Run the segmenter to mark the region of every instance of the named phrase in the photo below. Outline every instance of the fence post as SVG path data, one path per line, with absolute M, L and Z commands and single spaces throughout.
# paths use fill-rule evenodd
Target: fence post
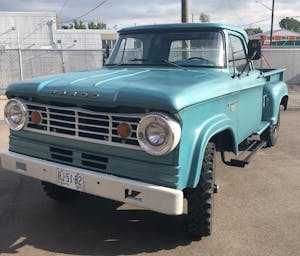
M 58 48 L 58 52 L 59 51 L 62 63 L 62 69 L 63 73 L 66 73 L 65 65 L 63 53 L 62 44 L 61 45 L 60 51 Z
M 17 32 L 17 37 L 18 51 L 19 63 L 20 75 L 20 79 L 23 80 L 24 80 L 23 71 L 22 58 L 22 54 L 20 44 L 20 36 L 18 30 Z

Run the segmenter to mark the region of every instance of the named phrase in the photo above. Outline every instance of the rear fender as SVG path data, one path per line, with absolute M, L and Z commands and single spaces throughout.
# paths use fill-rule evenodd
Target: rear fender
M 275 83 L 269 83 L 265 86 L 264 91 L 264 100 L 263 113 L 262 120 L 270 122 L 270 124 L 276 124 L 277 122 L 280 105 L 283 105 L 285 110 L 287 109 L 288 97 L 288 90 L 286 84 L 283 82 L 277 82 Z

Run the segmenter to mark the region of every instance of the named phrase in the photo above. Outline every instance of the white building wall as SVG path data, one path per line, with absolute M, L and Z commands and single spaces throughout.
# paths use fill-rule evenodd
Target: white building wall
M 67 49 L 102 49 L 101 36 L 101 31 L 99 30 L 77 30 L 74 29 L 70 30 L 56 30 L 54 34 L 54 40 L 57 45 L 58 48 Z
M 112 30 L 93 30 L 57 29 L 57 18 L 55 12 L 0 12 L 0 49 L 14 49 L 18 48 L 18 37 L 19 39 L 20 48 L 25 49 L 102 49 L 102 35 L 106 40 L 108 34 L 113 35 L 118 34 Z
M 51 28 L 56 26 L 56 12 L 0 12 L 0 48 L 18 48 L 18 35 L 19 37 L 20 45 L 24 48 L 38 48 L 47 46 L 51 45 Z

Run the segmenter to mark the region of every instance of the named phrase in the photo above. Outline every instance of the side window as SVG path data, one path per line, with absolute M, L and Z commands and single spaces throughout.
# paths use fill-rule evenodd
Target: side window
M 229 57 L 228 55 L 229 63 L 229 67 L 236 67 L 236 69 L 240 72 L 242 72 L 247 64 L 247 58 L 245 50 L 243 46 L 243 44 L 240 38 L 232 35 L 229 35 Z

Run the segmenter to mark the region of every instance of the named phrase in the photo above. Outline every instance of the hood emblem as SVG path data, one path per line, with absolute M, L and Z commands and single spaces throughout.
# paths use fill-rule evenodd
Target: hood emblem
M 57 95 L 64 96 L 69 95 L 73 97 L 75 97 L 79 95 L 80 95 L 80 96 L 85 98 L 90 96 L 94 98 L 96 98 L 100 97 L 100 93 L 96 93 L 96 92 L 89 95 L 89 93 L 87 92 L 83 92 L 79 93 L 76 91 L 69 92 L 67 91 L 62 91 L 52 90 L 51 93 L 51 95 Z

